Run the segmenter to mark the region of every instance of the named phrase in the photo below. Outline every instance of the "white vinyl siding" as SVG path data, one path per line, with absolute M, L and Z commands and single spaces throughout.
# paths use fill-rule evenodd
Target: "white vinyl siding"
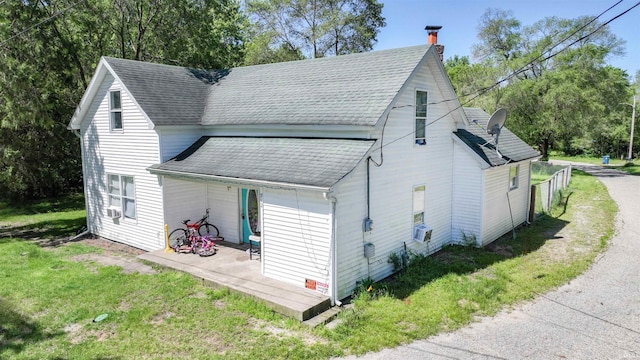
M 240 235 L 240 223 L 241 219 L 240 212 L 239 188 L 216 183 L 210 182 L 207 185 L 207 207 L 210 208 L 210 223 L 214 224 L 220 231 L 220 235 L 224 237 L 225 241 L 239 244 L 243 241 Z
M 338 299 L 348 296 L 355 286 L 355 282 L 369 276 L 375 280 L 379 280 L 391 274 L 394 268 L 387 262 L 390 253 L 403 251 L 406 243 L 407 249 L 422 254 L 434 253 L 451 240 L 451 213 L 453 158 L 453 141 L 450 134 L 456 129 L 451 115 L 446 115 L 450 110 L 444 99 L 449 99 L 453 94 L 441 91 L 428 66 L 420 67 L 415 76 L 400 95 L 389 115 L 384 134 L 384 162 L 380 168 L 372 164 L 370 169 L 371 217 L 374 223 L 374 230 L 363 234 L 362 223 L 366 215 L 366 162 L 362 162 L 355 171 L 337 185 L 334 192 L 338 200 L 336 206 L 338 255 Z M 417 184 L 425 184 L 424 203 L 425 224 L 433 228 L 431 242 L 419 243 L 413 240 L 413 195 L 411 190 Z M 423 89 L 428 92 L 430 105 L 427 115 L 427 124 L 443 116 L 443 118 L 428 126 L 426 134 L 427 147 L 415 146 L 415 137 L 406 135 L 414 133 L 415 105 L 415 89 Z M 363 254 L 367 241 L 375 245 L 375 256 L 367 261 Z M 380 151 L 374 151 L 371 156 L 379 162 Z M 429 63 L 436 61 L 429 56 Z
M 482 225 L 483 174 L 479 161 L 470 154 L 471 150 L 462 144 L 456 143 L 454 147 L 453 195 L 452 196 L 453 205 L 452 218 L 452 242 L 462 244 L 465 236 L 469 238 L 474 236 L 480 245 Z
M 182 126 L 180 127 L 165 127 L 158 129 L 160 136 L 160 140 L 161 162 L 165 162 L 184 151 L 201 137 L 202 133 L 202 129 L 199 127 L 192 127 Z
M 87 221 L 89 230 L 94 234 L 146 250 L 152 250 L 164 247 L 162 193 L 161 184 L 157 176 L 149 173 L 146 168 L 159 162 L 158 137 L 154 130 L 150 129 L 148 121 L 123 88 L 111 75 L 107 75 L 100 86 L 82 123 L 81 133 L 87 209 Z M 108 174 L 121 174 L 135 178 L 135 222 L 128 219 L 112 219 L 107 217 L 106 211 L 109 205 L 108 190 Z M 121 110 L 126 116 L 126 125 L 121 132 L 113 133 L 111 129 L 110 90 L 120 90 Z
M 164 210 L 165 220 L 169 227 L 169 231 L 179 228 L 184 228 L 182 221 L 187 219 L 194 222 L 200 219 L 205 212 L 207 205 L 207 191 L 205 182 L 187 181 L 168 177 L 164 177 L 163 182 L 164 204 Z
M 307 279 L 330 286 L 331 249 L 332 227 L 332 205 L 319 194 L 298 190 L 277 190 L 261 188 L 263 212 L 262 233 L 262 251 L 264 275 L 279 280 L 291 283 L 304 288 Z
M 482 245 L 486 245 L 512 230 L 512 226 L 517 226 L 526 221 L 528 210 L 528 200 L 529 192 L 527 186 L 521 186 L 516 189 L 510 189 L 510 183 L 504 180 L 509 178 L 510 172 L 510 166 L 501 166 L 485 170 L 485 179 L 483 213 Z M 521 166 L 518 172 L 518 183 L 528 184 L 529 172 L 528 162 L 524 162 L 528 166 Z M 511 220 L 513 215 L 513 225 Z

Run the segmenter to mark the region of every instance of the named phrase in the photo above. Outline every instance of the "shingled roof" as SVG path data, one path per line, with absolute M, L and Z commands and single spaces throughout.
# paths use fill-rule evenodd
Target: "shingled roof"
M 292 138 L 247 137 L 203 137 L 183 152 L 167 162 L 151 166 L 148 170 L 155 174 L 179 176 L 187 178 L 201 179 L 205 178 L 221 180 L 250 182 L 255 181 L 268 182 L 277 184 L 303 186 L 328 189 L 352 171 L 375 142 L 374 140 Z
M 288 125 L 375 125 L 425 56 L 430 46 L 422 45 L 412 47 L 323 58 L 209 71 L 105 57 L 104 59 L 155 125 L 251 125 L 255 124 Z
M 498 166 L 503 165 L 509 162 L 516 162 L 534 158 L 540 154 L 505 127 L 502 128 L 499 138 L 499 145 L 498 149 L 502 157 L 498 156 L 495 145 L 492 141 L 493 137 L 487 133 L 484 127 L 491 116 L 480 108 L 464 108 L 465 115 L 469 121 L 470 125 L 467 129 L 460 129 L 454 134 L 460 139 L 473 151 L 488 164 L 491 166 Z

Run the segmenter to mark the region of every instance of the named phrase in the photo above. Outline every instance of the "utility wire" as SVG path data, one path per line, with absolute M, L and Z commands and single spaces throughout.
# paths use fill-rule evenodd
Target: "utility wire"
M 13 39 L 18 37 L 31 30 L 47 22 L 48 22 L 61 15 L 73 8 L 85 0 L 81 0 L 77 2 L 64 9 L 57 12 L 51 16 L 45 19 L 40 22 L 29 27 L 6 39 L 1 42 L 0 41 L 0 46 L 2 46 Z
M 594 22 L 615 7 L 625 0 L 620 0 L 596 16 L 588 22 L 579 28 L 575 30 L 561 40 L 557 42 L 552 46 L 547 49 L 535 58 L 530 61 L 525 65 L 516 70 L 504 79 L 487 87 L 480 89 L 470 93 L 460 95 L 460 97 L 465 97 L 476 94 L 485 90 L 490 90 L 497 85 L 514 77 L 527 70 L 539 59 L 545 54 L 550 52 L 557 47 Z M 452 101 L 456 100 L 455 99 L 446 99 L 436 102 L 427 104 L 432 105 Z M 608 21 L 605 25 L 614 20 L 615 18 Z M 626 13 L 633 8 L 633 7 L 624 12 Z M 570 45 L 569 46 L 575 44 L 575 42 Z M 616 16 L 619 17 L 623 14 Z M 637 3 L 634 7 L 638 5 Z
M 443 115 L 425 125 L 425 127 L 429 126 L 439 121 L 455 111 L 479 97 L 485 94 L 502 83 L 527 70 L 532 65 L 534 61 L 538 59 L 543 55 L 560 44 L 591 23 L 608 11 L 623 1 L 621 0 L 603 12 L 591 21 L 583 26 L 549 49 L 544 52 L 531 62 L 517 70 L 505 78 L 485 88 L 478 90 L 476 95 L 455 107 Z M 602 24 L 592 31 L 587 34 L 582 36 L 556 52 L 545 57 L 542 61 L 548 60 L 556 56 L 570 47 L 594 34 L 608 24 L 624 15 L 636 7 L 640 6 L 640 0 L 636 4 Z M 392 144 L 411 135 L 415 134 L 415 130 L 407 134 L 399 137 L 385 144 L 381 144 L 380 149 L 384 147 Z M 457 100 L 455 98 L 453 99 L 447 99 L 431 104 L 436 104 L 444 102 Z

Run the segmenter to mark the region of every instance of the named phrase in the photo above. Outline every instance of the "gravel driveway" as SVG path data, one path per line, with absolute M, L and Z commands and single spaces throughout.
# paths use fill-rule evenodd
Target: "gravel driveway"
M 573 166 L 594 174 L 605 184 L 620 210 L 616 223 L 616 235 L 611 239 L 609 248 L 593 265 L 588 271 L 568 284 L 508 312 L 503 312 L 452 333 L 443 334 L 393 349 L 388 349 L 378 353 L 364 355 L 365 359 L 573 359 L 640 359 L 640 177 L 627 175 L 618 171 L 595 166 Z

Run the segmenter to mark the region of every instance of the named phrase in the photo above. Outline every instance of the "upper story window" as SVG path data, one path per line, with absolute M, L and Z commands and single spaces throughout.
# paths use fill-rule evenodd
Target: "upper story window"
M 415 99 L 415 144 L 420 145 L 426 145 L 426 129 L 427 107 L 427 91 L 416 90 Z
M 110 94 L 109 106 L 110 110 L 110 130 L 121 131 L 123 128 L 122 119 L 121 96 L 121 91 L 111 91 Z
M 519 164 L 518 166 L 514 166 L 510 167 L 509 182 L 509 184 L 510 190 L 518 188 Z

